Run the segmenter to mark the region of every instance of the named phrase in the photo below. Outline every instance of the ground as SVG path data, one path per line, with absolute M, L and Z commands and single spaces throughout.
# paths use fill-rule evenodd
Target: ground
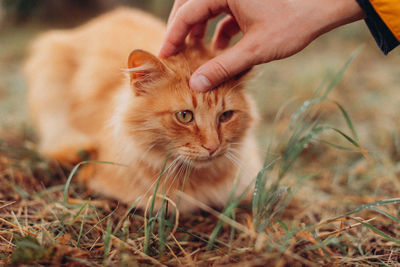
M 144 214 L 112 200 L 92 195 L 72 179 L 71 185 L 66 185 L 73 166 L 62 167 L 50 159 L 45 159 L 35 151 L 35 133 L 30 125 L 28 110 L 25 101 L 25 86 L 21 71 L 27 45 L 34 36 L 48 26 L 27 24 L 5 28 L 0 34 L 0 265 L 19 264 L 80 266 L 117 265 L 134 266 L 138 265 L 261 266 L 317 266 L 324 265 L 367 266 L 371 265 L 396 266 L 400 264 L 400 104 L 400 48 L 384 56 L 377 47 L 362 21 L 336 30 L 320 38 L 303 51 L 289 59 L 273 62 L 259 68 L 260 75 L 252 85 L 251 91 L 256 97 L 262 117 L 258 132 L 261 153 L 268 156 L 268 163 L 276 161 L 264 174 L 267 178 L 265 186 L 258 184 L 257 189 L 263 188 L 255 198 L 252 207 L 236 206 L 233 199 L 224 211 L 205 210 L 192 216 L 179 216 L 177 223 L 173 216 Z M 309 109 L 299 109 L 304 101 L 314 98 L 313 94 L 325 80 L 328 85 L 342 69 L 344 74 L 326 100 L 317 103 Z M 346 70 L 342 67 L 354 52 L 357 54 Z M 297 123 L 289 127 L 292 115 Z

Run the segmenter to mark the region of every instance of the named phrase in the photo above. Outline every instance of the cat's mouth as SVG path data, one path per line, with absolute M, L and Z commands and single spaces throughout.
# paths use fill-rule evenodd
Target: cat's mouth
M 195 153 L 177 153 L 182 157 L 188 159 L 191 163 L 197 165 L 195 164 L 202 165 L 209 164 L 214 162 L 225 156 L 226 152 L 226 150 L 224 149 L 219 149 L 219 151 L 215 151 L 217 152 L 210 155 L 209 155 L 205 153 L 201 154 Z

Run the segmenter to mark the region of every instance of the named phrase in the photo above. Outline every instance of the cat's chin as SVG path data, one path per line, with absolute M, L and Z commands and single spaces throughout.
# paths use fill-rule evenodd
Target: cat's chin
M 213 165 L 219 163 L 224 160 L 224 159 L 223 155 L 217 155 L 219 156 L 210 157 L 198 158 L 192 159 L 192 166 L 195 168 L 208 168 Z
M 197 160 L 192 162 L 192 167 L 195 169 L 199 169 L 210 168 L 214 163 L 215 165 L 215 159 L 214 161 L 212 160 Z

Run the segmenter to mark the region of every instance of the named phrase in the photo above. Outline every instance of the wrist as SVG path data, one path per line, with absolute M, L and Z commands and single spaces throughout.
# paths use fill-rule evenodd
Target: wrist
M 325 14 L 321 18 L 321 27 L 318 36 L 340 26 L 354 22 L 359 20 L 365 18 L 365 14 L 363 10 L 359 5 L 356 0 L 325 0 L 322 7 L 323 11 L 321 14 Z

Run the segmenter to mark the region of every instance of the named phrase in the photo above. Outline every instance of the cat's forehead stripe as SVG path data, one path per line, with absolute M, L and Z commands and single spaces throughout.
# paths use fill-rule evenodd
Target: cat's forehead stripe
M 187 95 L 185 102 L 189 105 L 194 109 L 202 108 L 211 109 L 216 109 L 214 108 L 221 109 L 221 107 L 224 111 L 226 105 L 225 100 L 226 102 L 225 97 L 221 90 L 215 90 L 205 93 L 193 93 L 189 95 Z
M 214 97 L 214 102 L 217 103 L 218 103 L 218 91 L 216 90 L 213 91 Z
M 207 101 L 206 102 L 207 94 L 208 93 L 204 93 L 200 94 L 201 96 L 201 104 L 204 105 L 205 105 L 205 104 Z
M 195 109 L 197 106 L 197 99 L 195 95 L 192 95 L 192 104 Z
M 207 104 L 210 109 L 213 105 L 214 101 L 212 99 L 212 92 L 209 96 L 208 94 L 207 100 Z

